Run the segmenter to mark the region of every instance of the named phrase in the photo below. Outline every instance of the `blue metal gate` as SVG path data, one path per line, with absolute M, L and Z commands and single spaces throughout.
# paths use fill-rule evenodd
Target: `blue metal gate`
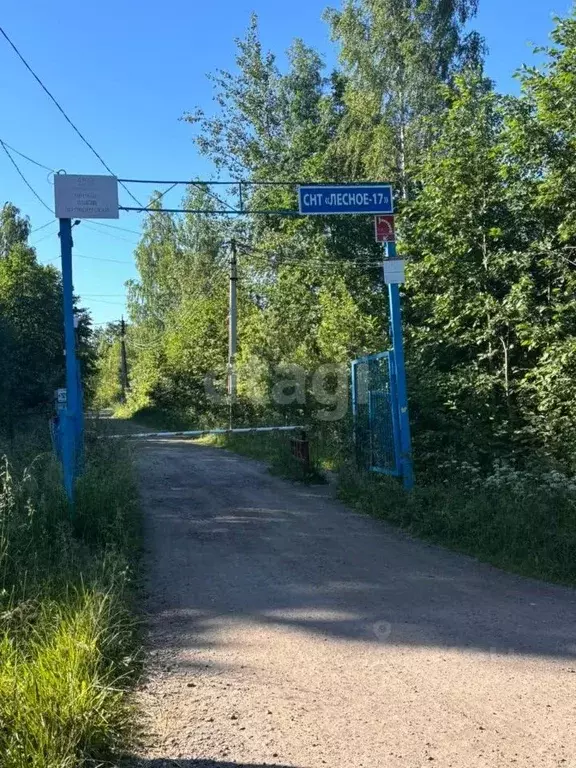
M 358 463 L 367 470 L 399 477 L 402 473 L 400 439 L 400 430 L 394 353 L 390 351 L 368 356 L 352 361 L 352 405 L 354 424 L 354 438 Z

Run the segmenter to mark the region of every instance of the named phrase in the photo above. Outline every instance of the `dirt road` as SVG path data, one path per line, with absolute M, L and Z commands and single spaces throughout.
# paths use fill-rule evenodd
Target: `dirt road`
M 419 768 L 432 765 L 444 768 L 576 766 L 576 591 L 527 581 L 408 538 L 331 500 L 329 489 L 291 484 L 270 476 L 262 465 L 228 453 L 183 442 L 148 442 L 139 449 L 147 544 L 150 674 L 137 699 L 148 715 L 148 746 L 138 764 L 147 768 L 175 767 L 254 768 L 261 766 L 309 768 Z

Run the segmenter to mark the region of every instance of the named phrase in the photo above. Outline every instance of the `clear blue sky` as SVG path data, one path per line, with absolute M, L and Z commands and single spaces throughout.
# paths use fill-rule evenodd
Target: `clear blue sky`
M 194 150 L 191 127 L 178 118 L 198 105 L 211 110 L 212 90 L 205 75 L 218 67 L 233 67 L 234 38 L 244 34 L 252 9 L 259 14 L 263 42 L 281 56 L 295 36 L 301 37 L 324 54 L 329 65 L 337 56 L 321 16 L 328 0 L 213 0 L 212 4 L 195 0 L 171 0 L 161 3 L 102 0 L 98 3 L 46 3 L 41 0 L 3 0 L 0 23 L 81 130 L 117 175 L 126 178 L 169 178 L 211 177 L 211 168 Z M 4 40 L 0 37 L 0 138 L 46 165 L 73 173 L 105 173 Z M 75 227 L 75 287 L 97 323 L 117 319 L 124 310 L 124 281 L 136 276 L 132 256 L 142 214 L 124 213 L 115 224 L 135 231 L 125 232 L 94 225 Z M 554 14 L 566 15 L 571 6 L 570 0 L 480 0 L 480 11 L 474 25 L 486 39 L 489 49 L 487 69 L 501 90 L 516 90 L 512 75 L 520 64 L 533 62 L 530 43 L 546 44 Z M 0 201 L 10 200 L 30 216 L 33 228 L 41 226 L 52 218 L 24 185 L 4 154 L 0 151 Z M 59 256 L 55 222 L 31 237 L 43 262 Z M 52 206 L 53 191 L 44 171 L 17 157 L 20 167 L 41 196 Z M 134 188 L 137 197 L 151 191 Z M 116 260 L 102 262 L 85 256 Z

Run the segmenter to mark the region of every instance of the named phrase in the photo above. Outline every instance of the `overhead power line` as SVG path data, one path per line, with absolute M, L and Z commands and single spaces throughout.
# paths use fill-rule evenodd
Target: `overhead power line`
M 214 199 L 219 203 L 226 208 L 230 205 L 223 200 L 219 196 L 212 192 L 208 189 L 195 182 L 188 182 L 193 186 L 199 190 L 204 192 Z M 240 211 L 237 212 L 240 213 Z
M 22 172 L 10 152 L 4 141 L 0 138 L 0 144 L 7 156 L 19 175 L 26 185 L 36 198 L 49 212 L 54 213 L 54 212 L 50 207 L 35 190 L 27 179 Z
M 56 221 L 54 218 L 42 225 L 31 230 L 30 234 L 33 234 L 43 229 L 44 229 L 50 225 L 56 223 Z
M 9 149 L 16 154 L 37 166 L 54 174 L 54 169 L 47 166 L 43 164 L 23 153 L 18 150 L 6 142 L 4 140 L 3 143 Z
M 35 165 L 52 173 L 56 173 L 53 169 L 17 149 L 7 142 L 0 138 L 0 142 L 4 145 L 5 150 L 9 150 Z M 142 235 L 140 231 L 103 222 L 96 220 L 92 220 L 90 224 L 135 234 L 139 236 Z M 44 228 L 55 222 L 55 218 L 43 225 L 32 230 L 31 234 Z M 172 186 L 169 189 L 162 193 L 161 197 L 171 190 Z M 52 209 L 49 209 L 51 213 L 53 213 Z M 45 206 L 47 205 L 42 201 Z
M 23 181 L 35 197 L 50 213 L 54 214 L 53 209 L 48 205 L 34 188 L 25 176 L 17 163 L 13 157 L 10 150 L 14 151 L 20 156 L 40 167 L 50 170 L 48 167 L 29 157 L 20 151 L 16 150 L 5 142 L 0 137 L 0 144 L 17 172 Z M 126 228 L 93 220 L 89 222 L 84 221 L 85 226 L 92 228 L 97 225 L 128 232 L 139 235 L 142 233 Z M 56 218 L 32 230 L 31 234 L 47 227 L 52 223 L 57 224 Z M 133 243 L 125 238 L 106 232 L 104 234 L 123 240 L 127 242 Z M 37 244 L 53 233 L 49 233 L 39 239 L 33 244 Z M 101 231 L 96 228 L 95 231 Z
M 0 32 L 33 77 L 48 96 L 65 119 L 80 138 L 96 157 L 107 171 L 113 176 L 116 176 L 102 157 L 69 117 L 61 105 L 48 89 L 40 78 L 32 68 L 3 28 L 0 25 Z M 123 182 L 119 182 L 131 198 L 142 208 L 142 205 Z
M 7 149 L 35 165 L 52 173 L 55 173 L 55 170 L 24 153 L 17 149 L 7 142 L 1 139 L 0 140 Z M 96 220 L 92 220 L 91 224 L 127 232 L 140 236 L 141 232 L 137 230 L 127 228 L 116 225 L 103 222 Z M 176 185 L 172 184 L 173 185 L 159 195 L 157 199 L 160 199 L 172 189 Z M 31 234 L 49 225 L 53 220 L 31 231 Z
M 169 192 L 177 185 L 176 183 L 172 183 L 170 186 L 156 197 L 151 204 L 151 205 L 156 202 L 158 202 Z
M 51 231 L 53 232 L 48 232 L 43 235 L 33 242 L 29 244 L 34 247 L 39 243 L 50 237 L 52 237 L 56 236 L 57 232 L 55 231 Z M 56 219 L 52 223 L 56 225 L 57 228 L 58 223 Z
M 134 241 L 120 235 L 100 229 L 95 226 L 97 222 L 94 220 L 83 220 L 83 226 L 87 227 L 95 231 L 108 236 L 112 238 L 126 242 L 134 246 L 138 244 L 134 242 Z M 107 225 L 108 227 L 113 226 L 111 225 Z M 113 228 L 116 229 L 116 227 Z
M 78 258 L 91 260 L 96 261 L 108 262 L 129 265 L 134 266 L 134 262 L 126 260 L 122 260 L 110 258 L 103 257 L 91 256 L 80 254 L 74 253 L 72 258 Z M 57 261 L 62 257 L 58 256 L 51 259 L 47 260 L 46 264 Z
M 25 176 L 10 152 L 14 152 L 30 162 L 44 169 L 52 171 L 49 167 L 37 161 L 9 145 L 0 138 L 0 144 L 17 172 L 26 185 L 37 199 L 50 213 L 54 214 L 53 210 L 42 198 Z M 140 235 L 139 231 L 102 222 L 95 220 L 91 220 L 90 223 L 84 221 L 85 225 L 92 228 L 96 225 Z M 31 234 L 48 226 L 52 223 L 56 223 L 56 218 L 33 230 Z M 116 237 L 130 243 L 126 238 Z M 39 242 L 45 238 L 43 237 L 35 242 Z M 105 233 L 113 237 L 110 233 Z
M 48 171 L 53 174 L 57 173 L 54 169 L 38 161 L 10 145 L 10 143 L 3 141 L 7 148 L 24 159 L 43 169 Z M 122 230 L 140 235 L 142 232 L 98 221 L 94 221 L 93 223 L 110 228 Z M 175 187 L 182 182 L 165 182 L 170 185 L 167 189 L 160 193 L 158 193 L 153 202 L 159 201 Z M 121 185 L 124 186 L 122 180 L 118 180 Z M 213 195 L 218 200 L 224 204 L 217 196 Z M 135 197 L 132 198 L 137 202 L 138 202 Z M 193 182 L 188 183 L 193 184 Z
M 94 302 L 99 303 L 110 305 L 119 306 L 125 306 L 125 302 L 119 302 L 109 301 L 101 299 L 92 298 L 85 295 L 81 295 L 80 298 L 88 303 Z
M 74 253 L 74 257 L 98 261 L 117 263 L 121 264 L 134 265 L 133 261 L 114 259 L 103 257 L 90 256 L 81 254 Z
M 142 233 L 140 231 L 119 226 L 113 225 L 96 220 L 90 220 L 90 223 L 100 226 L 117 230 L 138 235 L 140 237 Z

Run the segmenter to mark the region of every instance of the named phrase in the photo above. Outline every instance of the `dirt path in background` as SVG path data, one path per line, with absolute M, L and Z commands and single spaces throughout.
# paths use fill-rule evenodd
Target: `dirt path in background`
M 149 675 L 138 694 L 138 703 L 148 716 L 148 746 L 137 766 L 248 768 L 263 766 L 311 768 L 531 767 L 576 766 L 576 592 L 510 576 L 466 558 L 407 538 L 377 521 L 355 514 L 330 498 L 329 490 L 295 485 L 270 476 L 261 464 L 228 453 L 183 442 L 146 442 L 139 451 L 147 539 L 149 647 Z

